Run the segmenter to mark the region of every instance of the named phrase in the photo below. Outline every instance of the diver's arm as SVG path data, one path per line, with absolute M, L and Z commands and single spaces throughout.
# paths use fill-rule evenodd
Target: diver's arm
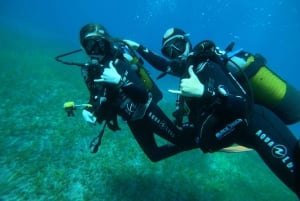
M 126 39 L 125 38 L 124 42 L 136 51 L 151 65 L 158 70 L 164 72 L 168 72 L 170 69 L 169 62 L 165 59 L 154 52 L 152 51 L 140 44 L 135 41 Z
M 155 68 L 160 71 L 165 72 L 167 72 L 170 68 L 169 63 L 170 65 L 170 62 L 164 58 L 155 53 L 147 48 L 141 45 L 140 44 L 136 51 L 150 64 Z
M 162 57 L 158 54 L 152 51 L 140 44 L 134 41 L 130 40 L 123 40 L 123 41 L 136 51 L 151 65 L 156 69 L 163 72 L 168 73 L 175 76 L 180 77 L 181 77 L 183 72 L 184 68 L 182 68 L 182 61 L 179 59 L 168 60 Z
M 176 145 L 172 144 L 168 144 L 158 147 L 157 145 L 144 147 L 141 146 L 144 152 L 147 156 L 152 162 L 157 162 L 159 161 L 175 155 L 186 150 L 184 150 Z
M 181 77 L 183 73 L 184 68 L 183 67 L 183 62 L 179 59 L 168 60 L 160 56 L 156 53 L 141 45 L 140 44 L 136 51 L 151 65 L 156 69 L 160 71 L 165 72 L 172 75 L 177 77 Z

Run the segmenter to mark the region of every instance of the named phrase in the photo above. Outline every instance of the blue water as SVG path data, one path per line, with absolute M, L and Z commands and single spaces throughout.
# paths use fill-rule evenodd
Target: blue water
M 104 2 L 94 0 L 82 1 L 62 1 L 56 0 L 43 2 L 36 0 L 19 0 L 13 3 L 9 1 L 1 2 L 1 20 L 21 29 L 30 34 L 38 33 L 49 34 L 49 36 L 56 36 L 69 43 L 78 44 L 78 31 L 82 25 L 88 22 L 99 22 L 106 26 L 112 35 L 137 40 L 159 52 L 162 35 L 167 28 L 174 26 L 182 28 L 191 34 L 191 38 L 194 43 L 207 38 L 215 41 L 220 47 L 224 47 L 231 41 L 236 41 L 236 47 L 242 47 L 248 50 L 261 53 L 266 56 L 273 69 L 292 83 L 297 85 L 297 75 L 292 67 L 297 66 L 297 54 L 300 43 L 299 36 L 300 27 L 299 20 L 299 2 L 295 0 L 285 1 L 276 0 L 271 2 L 267 0 L 257 1 L 233 1 L 219 0 L 211 1 L 159 0 L 119 1 L 113 0 Z
M 193 44 L 203 39 L 212 39 L 221 47 L 225 47 L 231 41 L 236 41 L 236 48 L 242 48 L 265 55 L 272 69 L 293 84 L 299 87 L 298 76 L 296 72 L 298 64 L 297 58 L 300 44 L 299 34 L 300 30 L 299 15 L 300 4 L 297 0 L 283 1 L 276 0 L 271 2 L 267 0 L 258 1 L 235 1 L 217 0 L 213 1 L 155 0 L 123 1 L 113 0 L 104 2 L 95 0 L 81 1 L 62 1 L 56 0 L 50 1 L 26 0 L 19 0 L 13 3 L 7 0 L 1 3 L 1 20 L 21 29 L 26 33 L 33 35 L 38 34 L 46 34 L 50 37 L 56 37 L 67 43 L 78 45 L 78 31 L 86 22 L 99 22 L 106 26 L 112 35 L 136 40 L 159 52 L 163 33 L 168 28 L 173 26 L 182 28 L 191 34 Z
M 70 1 L 58 0 L 45 1 L 35 0 L 18 0 L 14 1 L 2 0 L 0 8 L 0 23 L 1 29 L 10 29 L 29 37 L 34 41 L 47 40 L 51 41 L 54 47 L 53 41 L 57 41 L 57 46 L 65 46 L 67 52 L 71 48 L 79 48 L 78 33 L 80 28 L 86 23 L 95 22 L 103 24 L 113 36 L 135 40 L 155 51 L 160 52 L 162 35 L 168 27 L 179 27 L 189 33 L 193 44 L 205 39 L 210 39 L 216 42 L 221 48 L 225 48 L 232 40 L 236 42 L 235 48 L 243 48 L 252 52 L 262 53 L 267 59 L 269 67 L 296 88 L 300 89 L 299 74 L 300 20 L 300 0 L 284 0 L 254 0 L 250 1 L 242 0 L 189 0 L 131 0 L 127 1 L 115 0 L 106 1 L 96 0 L 87 0 L 83 1 L 77 0 Z M 171 83 L 177 86 L 177 79 L 170 76 L 158 82 L 165 93 L 166 101 L 172 100 L 172 96 L 166 93 Z M 296 124 L 290 127 L 296 136 L 300 136 L 300 125 Z M 151 73 L 156 76 L 158 72 L 148 67 Z M 23 54 L 16 49 L 16 56 Z M 30 44 L 24 48 L 30 49 Z M 2 43 L 0 38 L 0 49 Z

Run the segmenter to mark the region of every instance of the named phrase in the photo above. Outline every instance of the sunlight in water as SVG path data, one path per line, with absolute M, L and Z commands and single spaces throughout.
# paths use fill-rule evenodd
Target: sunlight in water
M 139 8 L 136 14 L 135 19 L 140 23 L 147 24 L 154 18 L 158 17 L 162 15 L 166 12 L 171 13 L 177 8 L 177 5 L 175 0 L 146 0 L 144 3 L 142 0 L 138 6 L 138 8 Z

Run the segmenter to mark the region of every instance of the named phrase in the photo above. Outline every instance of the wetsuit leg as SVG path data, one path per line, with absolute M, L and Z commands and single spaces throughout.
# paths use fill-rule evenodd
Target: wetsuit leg
M 296 189 L 298 197 L 300 198 L 300 184 L 299 186 L 300 182 L 300 140 L 298 140 L 298 142 L 296 146 L 294 154 L 296 166 Z
M 162 111 L 158 106 L 151 103 L 143 119 L 138 120 L 134 121 L 129 121 L 128 124 L 133 134 L 140 146 L 148 157 L 153 161 L 158 161 L 183 151 L 198 147 L 195 144 L 191 135 L 184 133 L 176 127 Z M 155 139 L 154 134 L 158 135 L 171 143 L 160 146 L 158 146 Z
M 257 151 L 257 152 L 269 167 L 289 188 L 296 192 L 296 182 L 295 175 L 296 169 L 294 152 L 297 144 L 297 139 L 280 119 L 276 115 L 266 108 L 258 105 L 254 105 L 254 111 L 249 121 L 249 132 L 246 133 L 239 136 L 240 138 L 237 142 L 246 146 L 251 147 Z
M 139 145 L 142 149 L 143 151 L 152 162 L 156 162 L 176 154 L 182 151 L 183 150 L 179 147 L 173 144 L 167 144 L 160 146 L 156 142 L 154 134 L 150 124 L 149 124 L 148 120 L 144 118 L 145 119 L 135 120 L 137 121 L 128 122 L 128 125 L 131 131 Z
M 195 141 L 196 135 L 196 130 L 188 127 L 184 127 L 183 130 L 179 130 L 175 125 L 164 113 L 157 105 L 153 104 L 151 104 L 145 116 L 148 120 L 149 124 L 151 124 L 153 132 L 160 136 L 161 137 L 177 145 L 182 147 L 187 150 L 200 147 L 197 145 Z

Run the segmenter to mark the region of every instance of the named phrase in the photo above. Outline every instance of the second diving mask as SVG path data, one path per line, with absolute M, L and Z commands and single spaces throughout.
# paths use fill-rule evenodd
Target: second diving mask
M 177 58 L 185 52 L 186 46 L 187 41 L 185 39 L 181 38 L 175 38 L 169 41 L 164 44 L 161 50 L 163 55 L 171 59 Z

